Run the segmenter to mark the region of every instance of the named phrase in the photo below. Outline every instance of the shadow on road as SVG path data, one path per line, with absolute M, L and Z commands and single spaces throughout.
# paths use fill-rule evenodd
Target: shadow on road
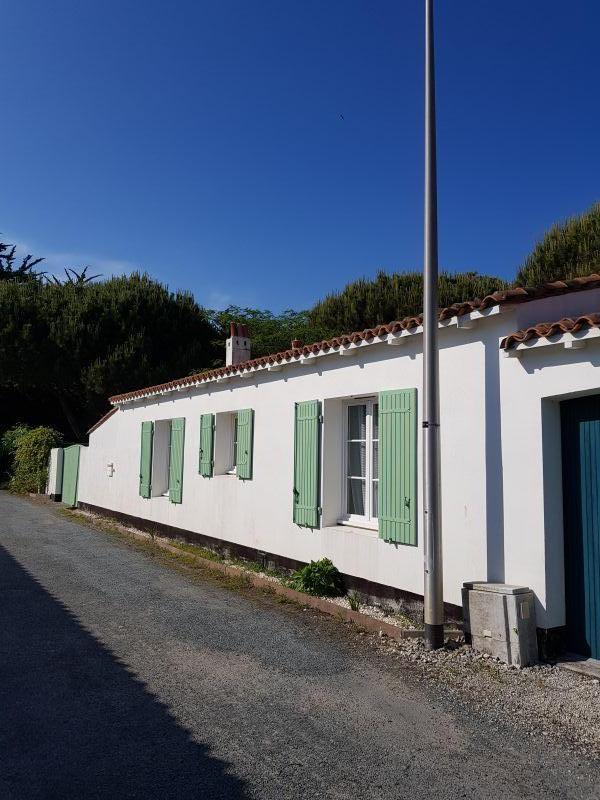
M 163 705 L 144 686 L 103 644 L 81 626 L 73 614 L 38 583 L 4 548 L 0 547 L 0 796 L 6 799 L 65 798 L 156 798 L 240 800 L 248 796 L 243 782 L 227 772 L 228 764 L 210 756 L 206 746 L 194 742 Z

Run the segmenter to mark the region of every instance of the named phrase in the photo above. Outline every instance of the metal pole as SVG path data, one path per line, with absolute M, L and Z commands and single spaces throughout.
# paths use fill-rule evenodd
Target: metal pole
M 440 443 L 439 398 L 438 313 L 438 254 L 437 209 L 436 132 L 434 55 L 433 0 L 425 0 L 425 188 L 424 233 L 423 366 L 423 422 L 424 546 L 424 620 L 425 644 L 428 649 L 435 649 L 444 645 L 444 632 L 442 540 L 440 498 Z

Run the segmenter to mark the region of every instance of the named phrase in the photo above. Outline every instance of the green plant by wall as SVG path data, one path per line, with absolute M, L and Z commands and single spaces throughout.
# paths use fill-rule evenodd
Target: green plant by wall
M 40 493 L 45 491 L 48 474 L 48 463 L 51 449 L 58 446 L 62 443 L 62 435 L 51 428 L 45 427 L 38 427 L 22 431 L 16 438 L 16 444 L 12 474 L 9 483 L 9 489 L 14 492 L 21 493 Z
M 361 601 L 359 596 L 355 593 L 349 593 L 347 596 L 349 606 L 352 611 L 359 612 L 361 608 Z
M 316 596 L 336 597 L 345 594 L 343 576 L 329 559 L 325 558 L 318 561 L 313 561 L 293 573 L 290 583 L 291 588 Z

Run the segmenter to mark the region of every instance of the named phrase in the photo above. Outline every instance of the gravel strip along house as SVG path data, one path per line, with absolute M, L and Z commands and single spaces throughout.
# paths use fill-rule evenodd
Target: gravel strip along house
M 284 352 L 252 360 L 249 331 L 233 322 L 225 367 L 111 397 L 112 410 L 89 431 L 89 445 L 65 449 L 63 501 L 136 525 L 230 553 L 290 567 L 328 556 L 345 575 L 350 586 L 372 597 L 416 605 L 423 600 L 421 437 L 422 328 L 420 317 L 415 317 L 305 346 L 296 341 Z M 450 612 L 460 613 L 461 589 L 464 581 L 491 581 L 528 586 L 534 592 L 539 640 L 545 654 L 562 647 L 584 656 L 600 657 L 600 274 L 531 288 L 516 288 L 440 310 L 440 357 L 444 598 Z

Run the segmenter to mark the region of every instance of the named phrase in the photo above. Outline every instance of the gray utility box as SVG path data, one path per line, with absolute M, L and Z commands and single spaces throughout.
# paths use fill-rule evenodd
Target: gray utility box
M 498 658 L 507 664 L 521 667 L 536 663 L 538 658 L 535 607 L 533 592 L 526 587 L 487 582 L 465 582 L 463 586 L 462 593 L 465 633 L 468 642 L 470 636 L 473 647 L 477 650 Z

